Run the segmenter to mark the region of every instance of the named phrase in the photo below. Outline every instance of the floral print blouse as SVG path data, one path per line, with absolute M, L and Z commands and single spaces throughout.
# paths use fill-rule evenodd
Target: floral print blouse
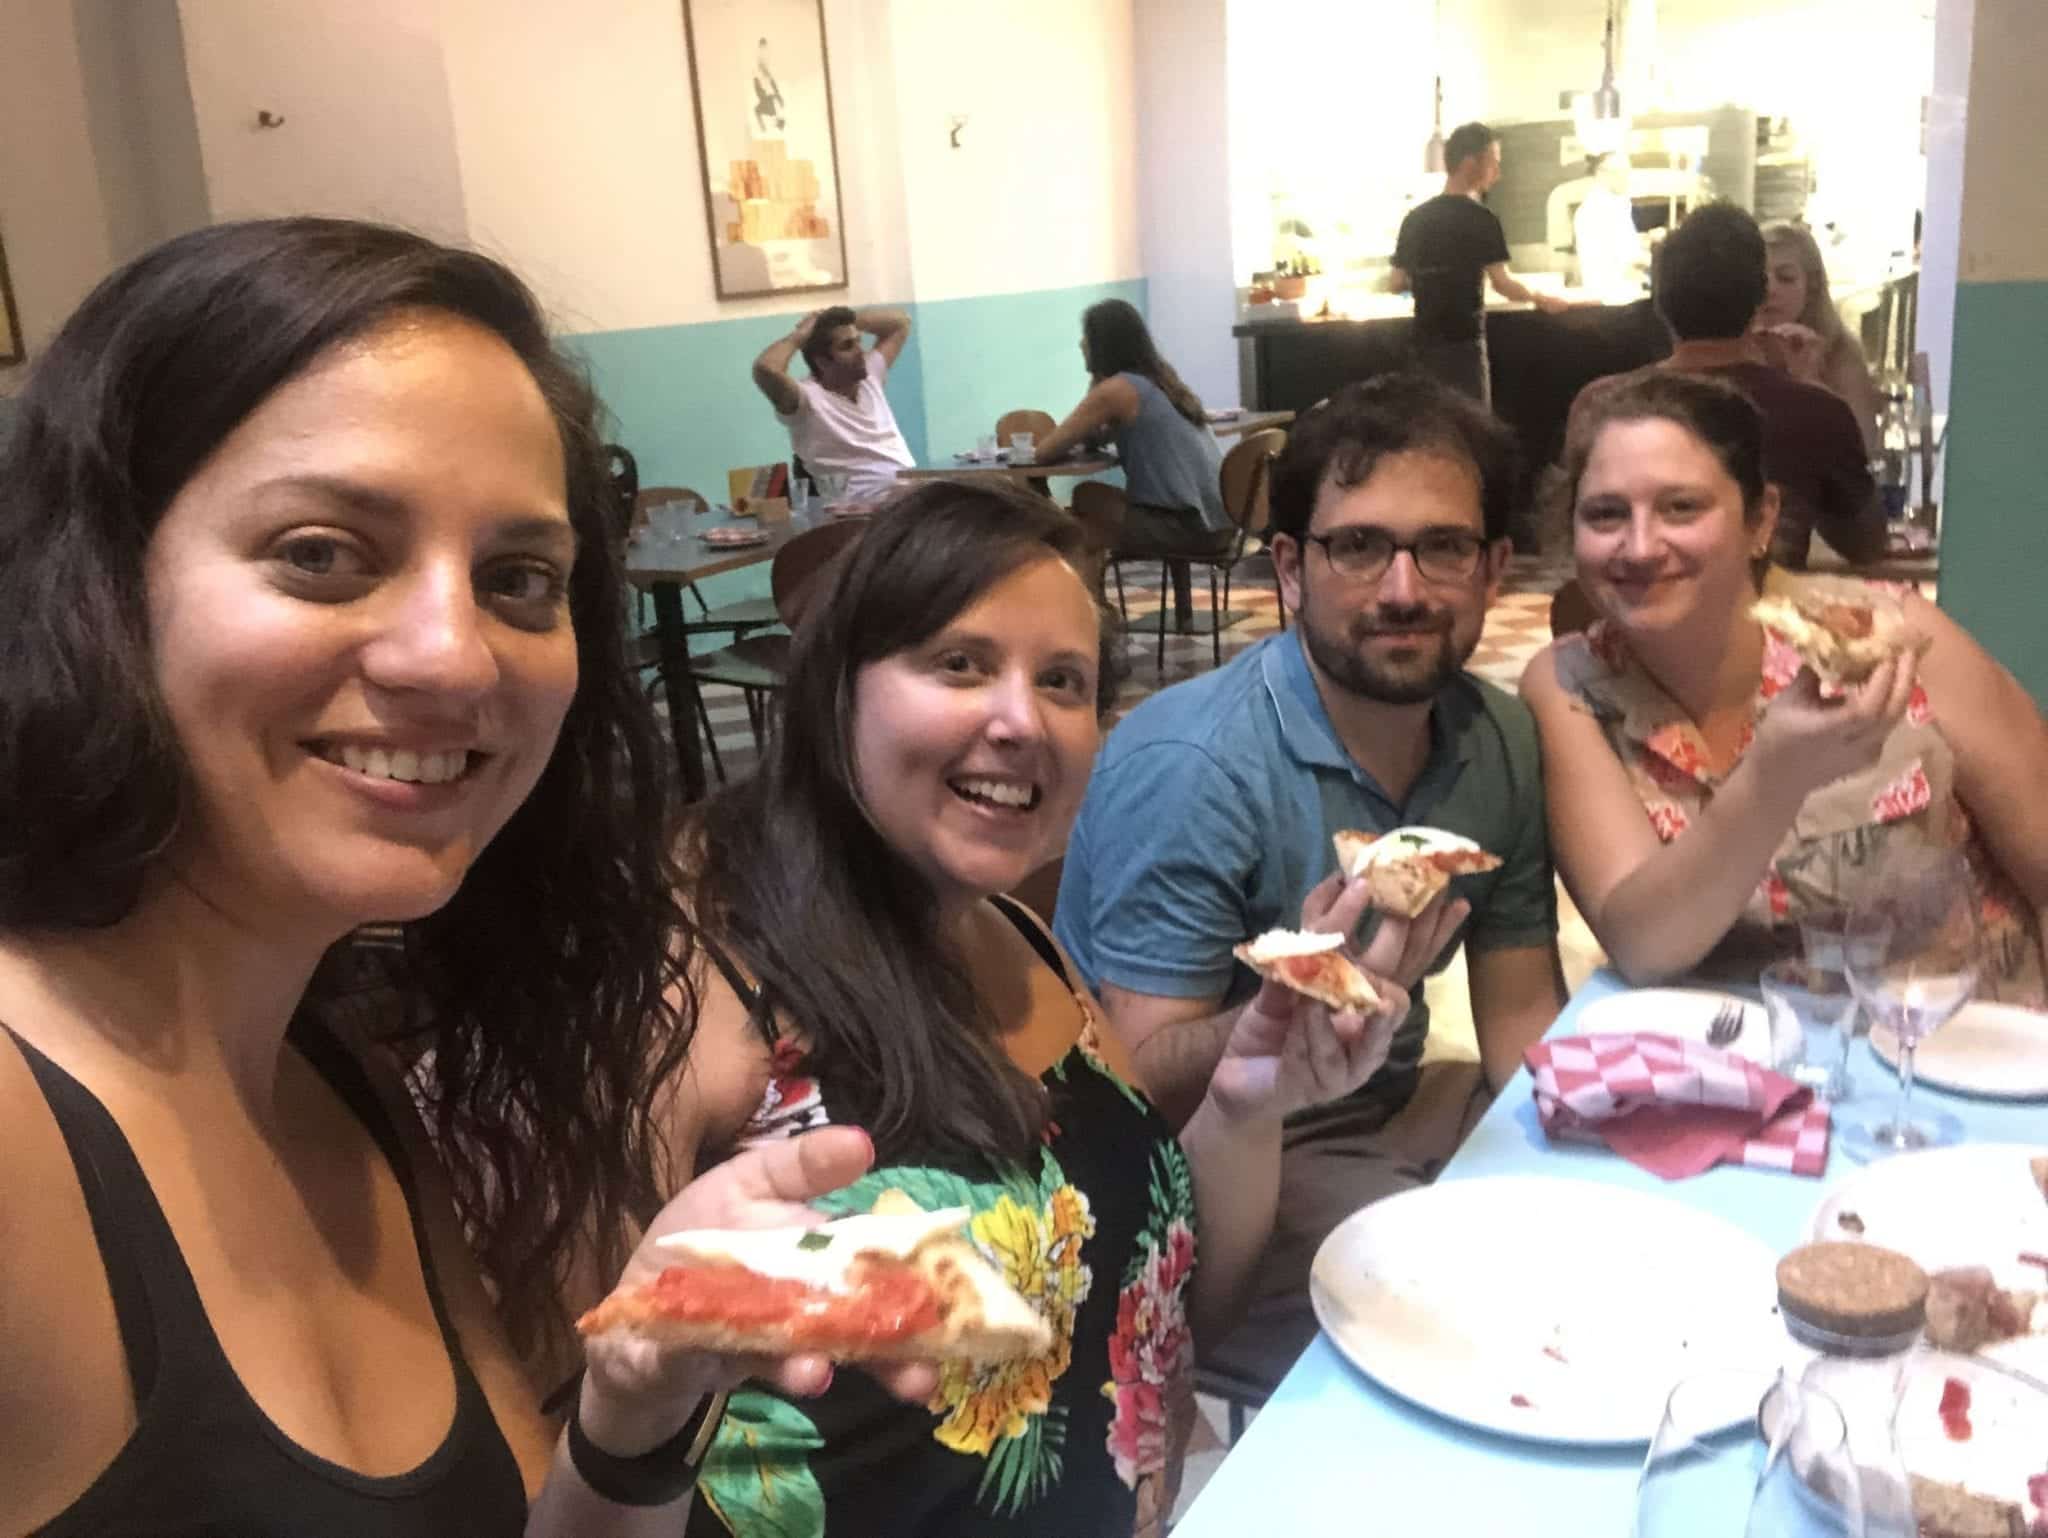
M 1993 958 L 1992 974 L 1980 982 L 1980 996 L 2036 1006 L 2048 1001 L 2038 918 L 1983 844 L 1955 790 L 1955 761 L 1925 689 L 1916 686 L 1907 711 L 1871 767 L 1810 794 L 1722 951 L 1795 947 L 1794 927 L 1802 915 L 1849 903 L 1864 870 L 1880 867 L 1888 849 L 1962 846 L 1979 880 L 1982 919 Z M 1681 837 L 1725 778 L 1710 771 L 1707 744 L 1689 717 L 1633 657 L 1619 632 L 1602 620 L 1582 634 L 1561 638 L 1555 648 L 1557 676 L 1579 706 L 1593 715 L 1625 767 L 1650 823 L 1664 843 Z M 1801 661 L 1784 637 L 1766 627 L 1762 671 L 1741 750 L 1746 751 L 1764 706 L 1798 677 Z
M 823 1396 L 797 1401 L 752 1384 L 733 1395 L 702 1471 L 687 1532 L 690 1538 L 827 1538 L 855 1534 L 1158 1538 L 1170 1513 L 1194 1416 L 1193 1355 L 1184 1304 L 1195 1261 L 1195 1217 L 1189 1169 L 1169 1126 L 1131 1082 L 1085 991 L 1074 989 L 1082 1023 L 1041 1076 L 1052 1113 L 1033 1167 L 969 1171 L 906 1164 L 879 1168 L 819 1205 L 835 1212 L 866 1210 L 882 1189 L 899 1188 L 925 1207 L 967 1206 L 976 1246 L 1053 1326 L 1053 1350 L 1036 1360 L 980 1366 L 947 1364 L 933 1398 L 922 1408 L 897 1402 L 860 1371 L 841 1370 Z M 832 1086 L 809 1076 L 801 1049 L 785 1037 L 776 1042 L 769 1086 L 738 1144 L 785 1138 L 831 1121 Z M 1049 936 L 1022 909 L 998 898 L 1005 914 L 1073 989 Z

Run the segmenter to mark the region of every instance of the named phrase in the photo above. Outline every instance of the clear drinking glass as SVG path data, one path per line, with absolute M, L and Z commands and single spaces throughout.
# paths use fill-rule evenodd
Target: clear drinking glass
M 1032 462 L 1035 456 L 1035 435 L 1030 432 L 1017 432 L 1010 435 L 1011 464 L 1026 464 Z
M 789 490 L 789 498 L 792 516 L 799 518 L 804 517 L 810 512 L 812 504 L 812 484 L 809 480 L 792 478 Z
M 1985 959 L 1976 879 L 1960 850 L 1917 853 L 1888 866 L 1870 893 L 1852 910 L 1847 924 L 1845 966 L 1854 996 L 1874 1026 L 1890 1030 L 1898 1044 L 1901 1089 L 1893 1115 L 1879 1124 L 1851 1129 L 1850 1152 L 1876 1156 L 1922 1149 L 1954 1140 L 1950 1125 L 1917 1123 L 1910 1119 L 1916 1046 L 1963 1008 L 1973 994 Z
M 1865 1538 L 1859 1484 L 1842 1408 L 1829 1396 L 1764 1372 L 1730 1369 L 1691 1374 L 1673 1386 L 1638 1483 L 1632 1538 L 1694 1538 L 1700 1534 L 1742 1535 L 1746 1538 Z
M 1868 1033 L 1868 1020 L 1858 1006 L 1847 972 L 1851 908 L 1843 906 L 1809 913 L 1799 921 L 1806 977 L 1804 985 L 1810 1010 L 1834 1034 L 1838 1057 L 1821 1092 L 1833 1105 L 1850 1100 L 1856 1089 L 1848 1067 L 1855 1042 Z M 1882 948 L 1890 939 L 1876 923 L 1866 923 L 1857 938 L 1858 946 Z

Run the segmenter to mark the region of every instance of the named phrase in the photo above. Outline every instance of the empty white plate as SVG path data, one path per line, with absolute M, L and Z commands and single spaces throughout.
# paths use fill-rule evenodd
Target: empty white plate
M 2048 1098 L 2048 1014 L 1994 1002 L 1969 1003 L 1953 1018 L 1920 1043 L 1916 1053 L 1916 1079 L 1930 1085 L 1981 1097 L 2017 1100 Z M 1900 1052 L 1895 1034 L 1879 1025 L 1870 1031 L 1871 1047 L 1883 1061 L 1896 1068 Z
M 1347 1219 L 1321 1245 L 1311 1273 L 1311 1300 L 1319 1321 L 1343 1355 L 1389 1391 L 1437 1413 L 1510 1436 L 1567 1444 L 1622 1445 L 1649 1441 L 1675 1380 L 1709 1367 L 1776 1367 L 1786 1342 L 1776 1311 L 1775 1254 L 1740 1228 L 1675 1200 L 1590 1181 L 1536 1175 L 1447 1180 L 1380 1201 Z M 1730 1410 L 1730 1425 L 1755 1412 L 1754 1398 Z

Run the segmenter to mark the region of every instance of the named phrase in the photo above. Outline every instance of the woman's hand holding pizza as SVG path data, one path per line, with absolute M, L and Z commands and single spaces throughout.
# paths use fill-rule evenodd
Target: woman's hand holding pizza
M 1867 679 L 1830 698 L 1823 695 L 1816 674 L 1808 667 L 1764 709 L 1751 750 L 1765 782 L 1800 797 L 1875 764 L 1888 737 L 1906 713 L 1916 685 L 1917 657 L 1908 651 L 1879 665 Z
M 1262 970 L 1262 987 L 1238 1015 L 1208 1089 L 1211 1096 L 1231 1117 L 1279 1116 L 1351 1093 L 1385 1063 L 1395 1029 L 1408 1013 L 1408 996 L 1403 986 L 1376 973 L 1363 979 L 1378 1003 L 1335 1009 L 1279 979 L 1278 970 Z M 1333 876 L 1314 888 L 1303 902 L 1302 929 L 1312 934 L 1350 935 L 1367 905 L 1366 883 Z M 1340 946 L 1301 959 L 1322 962 L 1338 960 L 1356 976 L 1357 960 Z M 1405 954 L 1406 934 L 1389 946 L 1395 956 Z
M 858 1128 L 829 1127 L 741 1152 L 693 1179 L 656 1217 L 627 1265 L 615 1292 L 645 1286 L 676 1261 L 658 1242 L 662 1236 L 683 1231 L 814 1227 L 824 1216 L 807 1204 L 858 1179 L 873 1163 L 873 1145 Z M 655 1348 L 644 1342 L 597 1333 L 586 1337 L 586 1372 L 580 1412 L 586 1434 L 609 1452 L 627 1457 L 665 1442 L 705 1397 L 751 1377 L 763 1380 L 794 1396 L 821 1393 L 832 1379 L 832 1363 L 822 1355 L 797 1353 L 777 1358 Z M 921 1404 L 937 1386 L 937 1371 L 929 1362 L 870 1364 L 867 1369 L 902 1400 Z

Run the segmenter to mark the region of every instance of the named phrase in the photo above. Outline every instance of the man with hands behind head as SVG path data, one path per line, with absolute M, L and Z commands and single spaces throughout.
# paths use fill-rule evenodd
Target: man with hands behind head
M 855 500 L 875 500 L 893 489 L 897 474 L 914 462 L 882 387 L 910 334 L 910 318 L 895 309 L 835 306 L 805 315 L 790 333 L 766 347 L 752 366 L 753 382 L 770 401 L 790 435 L 793 451 L 810 473 L 845 475 L 847 496 Z M 789 375 L 790 363 L 801 352 L 811 376 L 800 380 Z M 872 349 L 862 346 L 863 333 L 875 338 Z

